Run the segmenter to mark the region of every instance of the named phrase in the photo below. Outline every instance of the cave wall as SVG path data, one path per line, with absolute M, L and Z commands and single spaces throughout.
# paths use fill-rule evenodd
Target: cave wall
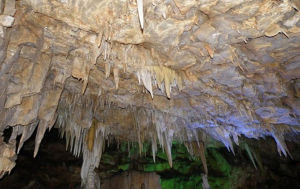
M 1 158 L 5 163 L 0 164 L 1 176 L 15 167 L 16 152 L 20 151 L 24 142 L 37 130 L 34 157 L 38 152 L 39 146 L 46 130 L 54 126 L 60 128 L 70 150 L 78 157 L 83 151 L 84 159 L 82 177 L 86 179 L 90 165 L 97 168 L 106 140 L 111 137 L 121 141 L 138 141 L 141 149 L 144 141 L 151 141 L 154 161 L 158 145 L 162 146 L 168 155 L 169 164 L 172 165 L 171 151 L 172 141 L 177 140 L 186 143 L 187 148 L 192 149 L 191 143 L 197 141 L 202 152 L 208 137 L 220 141 L 230 150 L 234 151 L 233 142 L 239 145 L 238 138 L 242 135 L 251 138 L 271 136 L 275 139 L 280 154 L 288 155 L 289 151 L 285 143 L 285 139 L 292 140 L 299 134 L 300 112 L 300 65 L 299 61 L 300 29 L 299 1 L 295 0 L 241 0 L 235 1 L 225 0 L 201 1 L 189 0 L 182 1 L 176 0 L 167 1 L 157 0 L 129 1 L 59 0 L 8 0 L 0 2 L 0 79 L 0 130 L 1 134 L 7 127 L 13 127 L 13 132 L 7 144 L 1 139 Z M 15 140 L 21 134 L 20 141 Z

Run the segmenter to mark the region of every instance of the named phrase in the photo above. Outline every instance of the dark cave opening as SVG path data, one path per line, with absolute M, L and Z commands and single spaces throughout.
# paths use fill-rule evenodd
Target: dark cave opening
M 235 156 L 224 147 L 216 146 L 207 146 L 206 155 L 209 173 L 208 178 L 211 188 L 259 188 L 263 189 L 272 188 L 298 188 L 300 185 L 300 162 L 299 143 L 293 142 L 288 142 L 287 144 L 292 153 L 293 158 L 279 156 L 276 149 L 276 144 L 271 138 L 261 141 L 243 138 L 240 145 L 240 148 L 236 147 Z M 173 164 L 173 168 L 170 168 L 167 161 L 167 157 L 162 151 L 158 151 L 156 163 L 153 162 L 149 147 L 145 144 L 141 155 L 139 154 L 138 145 L 133 143 L 129 149 L 127 143 L 122 143 L 112 140 L 109 146 L 106 146 L 99 168 L 95 171 L 99 174 L 103 187 L 108 182 L 120 182 L 124 175 L 135 174 L 145 174 L 154 172 L 160 177 L 160 183 L 162 188 L 201 188 L 201 175 L 203 171 L 201 160 L 190 156 L 183 145 L 174 143 L 172 148 Z M 72 155 L 65 147 L 65 140 L 60 138 L 58 129 L 52 129 L 51 132 L 47 132 L 41 144 L 40 151 L 35 159 L 33 157 L 34 143 L 34 137 L 31 137 L 24 145 L 18 157 L 16 166 L 8 177 L 8 174 L 0 181 L 0 188 L 24 189 L 47 188 L 81 188 L 80 172 L 82 161 L 81 157 L 77 158 Z M 252 152 L 256 157 L 257 169 L 255 169 L 249 158 L 249 153 L 241 146 L 246 144 L 250 147 Z

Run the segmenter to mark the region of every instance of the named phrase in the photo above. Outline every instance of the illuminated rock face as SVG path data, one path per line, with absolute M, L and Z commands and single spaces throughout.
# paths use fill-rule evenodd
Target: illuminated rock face
M 298 0 L 259 0 L 255 1 L 241 0 L 169 0 L 124 0 L 120 1 L 108 0 L 19 0 L 8 0 L 0 2 L 0 80 L 0 113 L 1 133 L 8 126 L 14 129 L 8 145 L 16 144 L 16 135 L 22 135 L 18 150 L 37 128 L 34 156 L 38 153 L 38 148 L 46 130 L 58 126 L 67 140 L 67 144 L 73 153 L 78 156 L 83 152 L 84 163 L 81 175 L 85 184 L 92 169 L 98 166 L 105 141 L 110 137 L 124 141 L 138 141 L 141 148 L 144 141 L 151 141 L 154 162 L 158 144 L 162 146 L 169 157 L 169 164 L 172 165 L 171 148 L 173 139 L 185 143 L 188 149 L 193 149 L 192 143 L 196 141 L 200 149 L 201 155 L 208 136 L 220 141 L 229 149 L 233 150 L 232 140 L 238 145 L 238 137 L 242 135 L 251 138 L 258 138 L 271 135 L 277 143 L 279 153 L 285 155 L 289 153 L 285 143 L 285 135 L 289 133 L 298 133 L 300 128 L 300 5 Z M 10 171 L 14 164 L 2 166 L 2 171 Z

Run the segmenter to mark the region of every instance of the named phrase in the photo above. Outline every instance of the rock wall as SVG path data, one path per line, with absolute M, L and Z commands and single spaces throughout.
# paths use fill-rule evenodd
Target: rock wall
M 159 189 L 161 188 L 160 184 L 159 177 L 157 174 L 153 173 L 141 173 L 134 171 L 130 172 L 125 172 L 120 175 L 117 175 L 109 179 L 105 180 L 102 186 L 103 189 L 117 188 L 132 189 Z

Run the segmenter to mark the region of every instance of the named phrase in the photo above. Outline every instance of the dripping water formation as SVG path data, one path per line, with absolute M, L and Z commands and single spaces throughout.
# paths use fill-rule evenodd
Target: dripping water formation
M 298 0 L 123 0 L 0 0 L 0 188 L 76 188 L 97 189 L 104 188 L 153 189 L 200 188 L 204 189 L 225 188 L 300 188 L 300 166 L 300 4 Z

